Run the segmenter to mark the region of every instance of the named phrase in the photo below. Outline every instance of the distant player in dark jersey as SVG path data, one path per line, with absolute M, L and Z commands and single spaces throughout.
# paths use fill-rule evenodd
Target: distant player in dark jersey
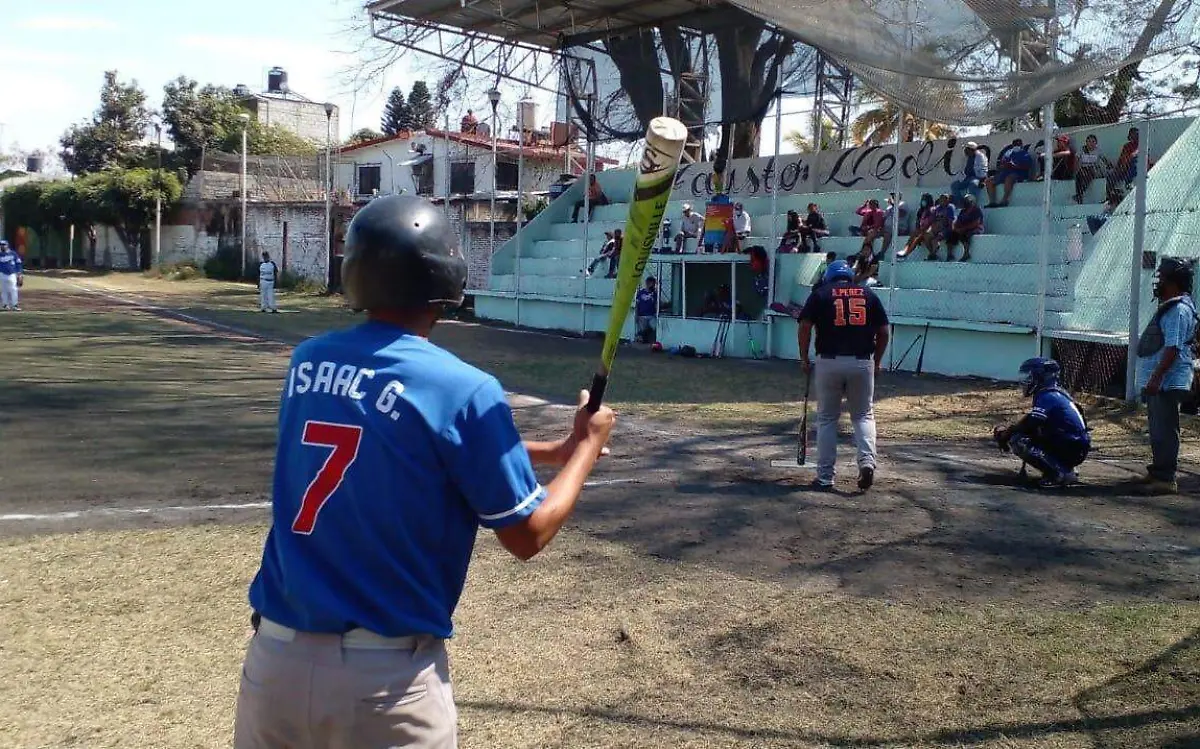
M 830 262 L 820 286 L 810 294 L 800 314 L 799 349 L 803 370 L 814 378 L 818 409 L 818 461 L 815 485 L 821 488 L 830 488 L 834 485 L 837 441 L 837 426 L 844 397 L 850 414 L 857 449 L 858 487 L 864 491 L 872 485 L 877 464 L 876 431 L 873 410 L 874 381 L 889 341 L 888 318 L 880 299 L 868 288 L 854 283 L 855 273 L 844 260 Z M 816 331 L 815 349 L 817 358 L 815 368 L 809 358 L 810 342 L 814 327 Z
M 255 633 L 247 652 L 240 682 L 234 742 L 237 749 L 420 747 L 424 749 L 451 749 L 456 746 L 456 718 L 444 641 L 454 635 L 452 616 L 462 591 L 479 526 L 490 528 L 511 554 L 529 560 L 549 543 L 573 510 L 587 476 L 603 451 L 615 418 L 607 407 L 589 415 L 584 391 L 569 436 L 551 444 L 522 442 L 499 381 L 427 340 L 443 309 L 462 303 L 467 266 L 443 212 L 413 195 L 377 198 L 357 213 L 348 228 L 342 275 L 347 303 L 369 317 L 362 324 L 305 341 L 293 353 L 281 396 L 272 515 L 261 564 L 248 591 Z M 543 487 L 534 472 L 533 463 L 563 466 L 554 481 Z
M 1084 462 L 1090 450 L 1090 434 L 1086 422 L 1074 401 L 1058 384 L 1059 365 L 1055 360 L 1038 357 L 1026 360 L 1018 370 L 1024 375 L 1023 394 L 1033 398 L 1031 411 L 1018 422 L 1007 427 L 995 427 L 994 438 L 1002 450 L 1009 451 L 1043 473 L 1038 486 L 1044 488 L 1060 488 L 1079 481 L 1074 469 Z

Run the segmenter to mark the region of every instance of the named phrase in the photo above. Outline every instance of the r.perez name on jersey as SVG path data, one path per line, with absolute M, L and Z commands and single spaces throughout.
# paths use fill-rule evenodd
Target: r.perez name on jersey
M 401 416 L 395 408 L 400 395 L 404 392 L 404 385 L 398 379 L 392 379 L 383 384 L 377 395 L 373 398 L 363 388 L 372 389 L 375 383 L 376 371 L 368 368 L 331 361 L 301 361 L 289 369 L 285 398 L 307 395 L 332 395 L 347 398 L 354 401 L 368 402 L 378 411 L 395 421 Z

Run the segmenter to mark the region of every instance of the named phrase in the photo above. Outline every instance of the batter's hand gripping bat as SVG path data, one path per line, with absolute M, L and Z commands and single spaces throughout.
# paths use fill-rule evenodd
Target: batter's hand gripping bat
M 650 122 L 646 136 L 646 144 L 637 175 L 624 235 L 609 321 L 605 336 L 600 365 L 593 378 L 587 407 L 589 412 L 595 413 L 601 405 L 626 319 L 659 231 L 687 139 L 687 128 L 675 118 L 657 117 Z

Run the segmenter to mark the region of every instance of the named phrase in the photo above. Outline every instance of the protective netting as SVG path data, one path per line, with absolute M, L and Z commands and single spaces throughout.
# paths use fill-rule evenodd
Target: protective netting
M 1197 41 L 1200 3 L 1189 0 L 947 0 L 729 0 L 733 4 L 839 59 L 871 88 L 919 116 L 957 125 L 982 124 L 1021 117 L 1063 94 L 1147 57 L 1177 50 Z
M 1059 362 L 1062 368 L 1061 383 L 1072 392 L 1083 392 L 1110 397 L 1120 397 L 1124 394 L 1125 384 L 1127 348 L 1123 345 L 1062 339 L 1052 341 L 1051 356 Z
M 727 122 L 760 122 L 778 95 L 804 96 L 813 94 L 819 52 L 787 35 L 767 28 L 760 20 L 742 15 L 741 44 L 749 63 L 745 76 L 735 77 L 728 58 L 730 44 L 718 34 L 690 32 L 675 26 L 644 30 L 571 49 L 564 60 L 562 80 L 572 111 L 591 141 L 635 141 L 645 136 L 645 122 L 664 112 L 679 119 L 695 132 Z

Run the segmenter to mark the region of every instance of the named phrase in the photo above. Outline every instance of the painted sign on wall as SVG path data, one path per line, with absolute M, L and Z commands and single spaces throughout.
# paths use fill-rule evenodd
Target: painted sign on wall
M 792 154 L 730 161 L 725 180 L 732 195 L 744 198 L 770 195 L 774 190 L 781 194 L 800 194 L 850 190 L 886 189 L 892 186 L 899 167 L 903 186 L 947 186 L 962 170 L 966 161 L 964 147 L 968 141 L 976 141 L 993 169 L 999 152 L 1019 137 L 1031 148 L 1035 148 L 1042 138 L 1039 132 L 1001 133 L 944 140 L 908 143 L 901 146 L 898 159 L 895 145 L 864 146 L 815 154 Z M 681 165 L 674 187 L 675 195 L 706 199 L 716 193 L 711 162 Z M 1127 123 L 1070 132 L 1076 149 L 1081 148 L 1086 135 L 1094 133 L 1098 136 L 1101 152 L 1115 161 L 1129 129 Z M 1152 159 L 1157 159 L 1190 123 L 1190 118 L 1153 121 L 1150 138 Z

